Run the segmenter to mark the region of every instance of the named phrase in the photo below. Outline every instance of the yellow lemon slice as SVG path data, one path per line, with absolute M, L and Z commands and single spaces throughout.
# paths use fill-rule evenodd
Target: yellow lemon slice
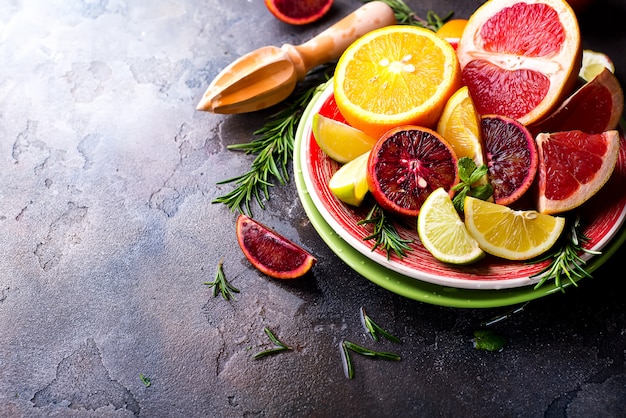
M 315 113 L 312 119 L 312 128 L 315 139 L 320 148 L 327 156 L 336 161 L 342 163 L 346 163 L 368 151 L 374 146 L 375 139 L 367 135 L 361 131 L 351 126 Z
M 582 60 L 582 64 L 578 75 L 586 81 L 590 81 L 601 72 L 605 68 L 609 69 L 613 74 L 615 72 L 615 68 L 611 59 L 604 53 L 586 49 L 588 50 L 583 50 Z
M 446 263 L 459 264 L 468 264 L 480 260 L 485 254 L 476 241 L 469 233 L 463 221 L 455 208 L 449 195 L 443 188 L 438 188 L 429 195 L 420 209 L 417 226 L 420 239 L 425 248 L 437 259 Z
M 565 218 L 540 213 L 534 210 L 514 210 L 506 206 L 480 200 L 467 196 L 464 203 L 465 224 L 470 234 L 477 240 L 480 247 L 487 253 L 510 260 L 527 260 L 542 254 L 551 248 L 560 237 L 565 225 Z
M 367 166 L 369 151 L 363 154 L 342 166 L 331 178 L 329 182 L 329 188 L 336 197 L 343 202 L 355 206 L 359 206 L 364 199 L 368 191 L 367 176 Z

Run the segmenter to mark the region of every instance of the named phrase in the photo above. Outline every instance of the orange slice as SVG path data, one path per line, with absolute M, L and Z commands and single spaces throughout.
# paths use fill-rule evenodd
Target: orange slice
M 489 0 L 476 10 L 470 17 L 457 49 L 457 53 L 462 71 L 462 82 L 469 87 L 470 93 L 480 114 L 497 114 L 514 118 L 527 125 L 543 118 L 558 106 L 571 92 L 576 84 L 582 57 L 580 30 L 575 14 L 565 0 Z
M 334 93 L 338 109 L 349 124 L 371 136 L 377 138 L 390 129 L 402 125 L 417 125 L 427 127 L 434 127 L 448 98 L 460 87 L 460 71 L 454 49 L 449 43 L 428 29 L 404 25 L 394 25 L 371 31 L 354 42 L 341 56 L 336 67 L 334 79 Z

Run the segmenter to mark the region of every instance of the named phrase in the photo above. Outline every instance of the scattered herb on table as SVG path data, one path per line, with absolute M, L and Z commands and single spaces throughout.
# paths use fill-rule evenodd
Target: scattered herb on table
M 477 349 L 486 351 L 497 352 L 502 351 L 506 343 L 506 338 L 498 332 L 491 330 L 482 329 L 474 331 L 474 347 Z
M 215 198 L 212 203 L 222 203 L 227 205 L 231 210 L 252 215 L 251 203 L 254 199 L 262 210 L 265 206 L 264 202 L 270 199 L 269 187 L 275 186 L 271 180 L 276 179 L 281 185 L 285 185 L 289 180 L 288 171 L 292 157 L 296 131 L 305 108 L 318 91 L 323 89 L 334 69 L 334 65 L 325 65 L 313 70 L 307 75 L 307 79 L 297 87 L 293 94 L 282 104 L 283 108 L 269 118 L 263 127 L 254 132 L 255 138 L 249 142 L 227 146 L 229 150 L 243 151 L 247 154 L 256 155 L 249 171 L 241 175 L 218 182 L 217 184 L 235 183 L 235 188 L 226 194 Z
M 414 241 L 409 239 L 405 239 L 400 236 L 392 221 L 382 208 L 378 204 L 374 204 L 372 208 L 364 219 L 358 221 L 356 225 L 373 225 L 373 233 L 363 238 L 364 241 L 374 240 L 375 241 L 371 249 L 371 252 L 380 247 L 385 251 L 389 260 L 392 251 L 400 258 L 404 257 L 411 248 L 408 244 Z
M 401 340 L 397 337 L 388 332 L 375 323 L 367 314 L 364 307 L 360 307 L 360 315 L 364 326 L 368 332 L 375 341 L 379 341 L 379 334 L 388 340 L 395 343 L 401 343 Z
M 151 386 L 151 379 L 143 374 L 144 373 L 140 373 L 139 376 L 140 379 L 146 388 L 147 388 Z
M 401 361 L 401 356 L 395 353 L 374 351 L 346 340 L 343 340 L 340 344 L 340 351 L 345 373 L 347 378 L 352 379 L 354 375 L 354 370 L 351 357 L 350 356 L 350 351 L 367 357 L 392 361 Z
M 531 277 L 537 277 L 543 275 L 540 280 L 533 289 L 538 289 L 546 282 L 553 279 L 556 286 L 563 292 L 567 283 L 563 283 L 562 279 L 567 278 L 572 285 L 577 286 L 577 280 L 585 277 L 592 278 L 591 274 L 584 269 L 585 262 L 580 256 L 581 252 L 596 255 L 602 254 L 598 251 L 592 251 L 583 247 L 590 240 L 584 233 L 581 226 L 579 213 L 577 213 L 570 226 L 569 230 L 562 241 L 561 245 L 545 256 L 532 262 L 537 263 L 547 260 L 551 260 L 549 265 Z
M 486 164 L 477 167 L 473 159 L 467 157 L 463 157 L 459 159 L 457 164 L 460 182 L 451 189 L 456 192 L 453 199 L 453 203 L 456 209 L 462 212 L 464 208 L 464 201 L 466 196 L 474 197 L 482 200 L 486 200 L 492 196 L 493 192 L 493 187 L 490 183 L 480 184 L 475 184 L 488 173 L 488 168 Z
M 428 29 L 435 31 L 438 29 L 453 16 L 453 12 L 449 12 L 446 16 L 442 18 L 432 11 L 427 11 L 426 19 L 422 18 L 416 13 L 402 0 L 381 0 L 393 10 L 398 24 L 402 24 L 422 27 Z M 361 0 L 365 3 L 375 0 Z
M 256 353 L 253 357 L 255 359 L 259 359 L 271 355 L 286 351 L 292 350 L 292 348 L 288 346 L 279 340 L 272 332 L 268 327 L 264 327 L 264 331 L 272 343 L 276 346 L 273 348 Z
M 226 278 L 223 269 L 223 259 L 218 264 L 216 271 L 215 281 L 209 282 L 204 282 L 203 284 L 213 288 L 213 296 L 215 297 L 220 293 L 223 299 L 228 301 L 234 298 L 232 294 L 241 292 L 229 282 Z

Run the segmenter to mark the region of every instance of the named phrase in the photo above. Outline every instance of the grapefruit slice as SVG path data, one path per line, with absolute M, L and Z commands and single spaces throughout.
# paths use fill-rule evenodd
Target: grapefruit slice
M 529 188 L 533 182 L 537 171 L 538 159 L 536 144 L 528 129 L 516 120 L 505 116 L 495 115 L 483 115 L 481 119 L 482 137 L 486 154 L 489 180 L 494 190 L 493 196 L 494 202 L 503 205 L 509 205 L 518 200 Z
M 542 213 L 553 214 L 564 212 L 578 207 L 595 195 L 609 179 L 615 167 L 619 153 L 619 131 L 613 130 L 598 134 L 589 134 L 579 131 L 575 131 L 540 134 L 536 137 L 539 153 L 538 188 L 537 210 Z
M 470 17 L 457 48 L 457 54 L 462 71 L 462 81 L 468 87 L 479 114 L 499 114 L 514 118 L 527 125 L 543 118 L 563 101 L 575 86 L 581 64 L 582 54 L 579 26 L 575 14 L 565 0 L 490 0 L 477 9 Z
M 237 218 L 236 229 L 238 242 L 244 254 L 253 266 L 266 275 L 279 279 L 294 279 L 302 276 L 308 272 L 316 262 L 316 258 L 299 246 L 271 229 L 241 213 Z
M 384 134 L 377 142 L 370 153 L 367 170 L 367 178 L 369 189 L 375 199 L 382 208 L 396 214 L 407 216 L 417 216 L 423 203 L 432 192 L 441 187 L 451 194 L 451 188 L 458 183 L 457 158 L 450 144 L 436 132 L 427 128 L 415 126 L 402 126 L 391 130 Z
M 547 118 L 529 128 L 535 137 L 540 132 L 550 132 L 579 130 L 591 134 L 601 133 L 610 130 L 616 129 L 624 109 L 624 98 L 623 91 L 617 78 L 610 70 L 604 68 L 598 75 L 575 92 L 563 102 L 561 106 Z
M 304 25 L 318 20 L 328 12 L 333 4 L 333 0 L 308 0 L 304 1 L 300 0 L 265 0 L 265 4 L 269 11 L 278 19 L 286 23 L 294 25 Z

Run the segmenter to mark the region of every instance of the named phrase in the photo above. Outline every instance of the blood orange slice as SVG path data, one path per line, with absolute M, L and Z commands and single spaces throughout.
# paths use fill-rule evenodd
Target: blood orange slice
M 539 153 L 538 192 L 537 208 L 540 213 L 554 214 L 564 212 L 575 208 L 587 201 L 600 190 L 610 177 L 615 167 L 619 152 L 619 133 L 615 130 L 597 134 L 587 134 L 580 131 L 575 131 L 538 134 L 537 139 Z
M 548 118 L 528 128 L 535 135 L 542 132 L 550 132 L 578 130 L 591 134 L 600 133 L 616 128 L 624 109 L 624 98 L 623 91 L 617 78 L 612 72 L 605 68 L 598 75 L 575 92 L 553 113 Z
M 300 277 L 307 273 L 316 262 L 316 258 L 299 246 L 271 229 L 245 215 L 240 214 L 237 220 L 236 231 L 238 242 L 244 254 L 253 266 L 266 275 L 280 279 L 292 279 Z
M 308 0 L 304 1 L 300 0 L 265 0 L 265 4 L 268 9 L 275 17 L 284 22 L 294 25 L 302 25 L 314 22 L 326 14 L 330 9 L 334 0 Z
M 422 205 L 428 196 L 435 190 L 441 187 L 450 193 L 450 189 L 458 183 L 457 158 L 451 146 L 436 132 L 427 128 L 415 126 L 402 126 L 390 130 L 379 139 L 370 153 L 367 176 L 369 188 L 372 195 L 381 207 L 393 213 L 408 216 L 417 216 Z
M 544 117 L 564 100 L 576 84 L 582 56 L 579 26 L 575 14 L 565 0 L 490 0 L 477 9 L 470 17 L 457 48 L 457 54 L 462 71 L 462 81 L 467 86 L 480 114 L 500 114 L 517 119 L 524 124 L 530 124 Z
M 528 189 L 532 184 L 537 171 L 538 158 L 535 141 L 528 130 L 519 121 L 505 116 L 493 115 L 483 115 L 481 119 L 482 137 L 486 154 L 489 180 L 494 189 L 494 202 L 501 205 L 509 205 L 518 200 Z

